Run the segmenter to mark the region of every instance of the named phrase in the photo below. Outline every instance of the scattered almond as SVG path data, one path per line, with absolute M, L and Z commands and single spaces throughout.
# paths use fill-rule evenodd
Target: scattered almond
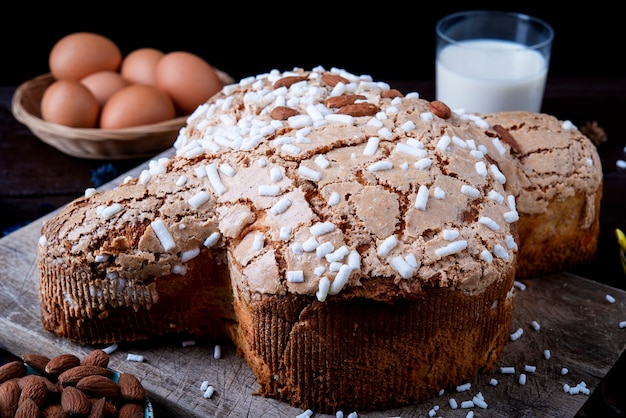
M 39 380 L 43 382 L 46 386 L 49 393 L 57 393 L 58 391 L 57 385 L 45 376 L 33 374 L 28 374 L 18 379 L 18 384 L 21 390 L 32 380 Z
M 89 396 L 96 397 L 105 397 L 111 399 L 119 397 L 120 393 L 120 388 L 114 381 L 107 377 L 99 375 L 92 375 L 81 378 L 76 384 L 76 388 L 82 391 Z
M 135 375 L 128 373 L 121 373 L 118 380 L 118 385 L 120 389 L 120 396 L 124 399 L 128 401 L 142 401 L 145 397 L 145 391 L 141 383 Z
M 93 350 L 84 357 L 80 365 L 89 366 L 97 366 L 105 368 L 107 367 L 110 359 L 109 355 L 104 351 L 100 349 Z
M 146 394 L 141 382 L 131 373 L 120 373 L 117 380 L 113 380 L 113 371 L 107 368 L 109 361 L 109 355 L 101 350 L 93 350 L 81 360 L 74 354 L 62 354 L 52 358 L 31 354 L 22 355 L 20 359 L 0 367 L 0 374 L 5 381 L 0 382 L 0 418 L 69 418 L 73 417 L 96 418 L 122 418 L 144 417 L 144 402 Z
M 33 400 L 39 409 L 44 405 L 47 399 L 49 391 L 48 390 L 48 386 L 45 381 L 45 378 L 39 377 L 33 375 L 33 378 L 26 380 L 24 385 L 21 387 L 21 391 L 19 401 L 20 405 L 28 399 Z
M 106 398 L 102 397 L 92 403 L 91 409 L 87 418 L 105 418 L 107 414 L 106 407 Z
M 379 107 L 371 103 L 362 102 L 348 105 L 342 107 L 336 112 L 339 114 L 344 114 L 356 117 L 363 116 L 373 116 L 379 111 Z
M 11 379 L 22 377 L 26 374 L 26 368 L 23 362 L 18 360 L 17 360 L 6 363 L 0 367 L 0 383 L 6 382 Z
M 273 88 L 276 89 L 282 87 L 284 87 L 288 88 L 293 84 L 302 81 L 306 80 L 308 78 L 305 76 L 286 76 L 275 81 L 274 85 L 273 83 Z
M 386 98 L 391 98 L 402 97 L 404 96 L 399 90 L 395 89 L 391 89 L 384 91 L 381 93 L 381 97 Z
M 40 408 L 34 400 L 30 398 L 26 398 L 23 402 L 20 403 L 15 413 L 14 418 L 40 418 Z
M 345 95 L 334 96 L 327 98 L 325 103 L 327 107 L 332 108 L 340 108 L 350 104 L 354 104 L 358 100 L 364 100 L 367 98 L 363 95 L 357 94 L 343 94 Z
M 106 400 L 105 407 L 105 412 L 107 416 L 116 417 L 117 417 L 119 412 L 119 408 L 118 405 L 111 400 Z
M 53 403 L 55 404 L 50 404 L 44 407 L 41 411 L 41 418 L 68 418 L 69 416 L 63 409 L 60 403 Z
M 0 418 L 13 418 L 17 409 L 20 395 L 20 389 L 17 381 L 13 379 L 0 384 Z
M 447 119 L 451 117 L 451 109 L 444 103 L 440 101 L 433 101 L 429 103 L 429 109 L 434 115 L 443 119 Z
M 80 365 L 65 371 L 58 376 L 58 383 L 63 387 L 70 385 L 75 385 L 83 378 L 92 375 L 97 375 L 104 376 L 110 379 L 112 372 L 108 369 L 104 367 L 96 366 L 84 365 Z
M 45 374 L 45 368 L 47 364 L 50 360 L 49 357 L 41 355 L 35 354 L 27 354 L 20 356 L 26 364 L 38 373 L 42 375 Z
M 45 373 L 52 375 L 58 375 L 71 368 L 80 365 L 81 361 L 76 355 L 65 353 L 66 354 L 61 354 L 54 357 L 48 362 L 45 368 Z
M 504 126 L 500 125 L 494 125 L 493 128 L 496 132 L 502 141 L 508 144 L 511 148 L 512 153 L 520 154 L 520 149 L 519 145 L 515 139 L 509 131 Z
M 334 87 L 339 83 L 348 84 L 349 80 L 337 74 L 327 72 L 322 75 L 322 81 L 323 81 L 327 84 L 332 87 Z
M 119 418 L 144 418 L 144 413 L 143 408 L 141 405 L 134 403 L 126 403 L 120 408 L 119 413 Z
M 86 394 L 82 391 L 72 386 L 68 386 L 62 391 L 61 398 L 61 404 L 64 411 L 71 415 L 76 415 L 87 414 L 91 409 L 91 403 L 88 398 Z
M 298 110 L 295 109 L 287 106 L 277 106 L 271 111 L 270 115 L 273 119 L 278 120 L 287 120 L 288 118 L 299 114 Z

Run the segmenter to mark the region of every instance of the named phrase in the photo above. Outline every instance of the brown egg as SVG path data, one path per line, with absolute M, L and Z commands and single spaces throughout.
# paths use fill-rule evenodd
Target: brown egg
M 127 86 L 131 83 L 121 76 L 118 72 L 112 71 L 99 71 L 83 78 L 80 82 L 84 85 L 93 93 L 101 107 L 102 107 L 107 100 L 116 92 L 122 88 Z
M 159 60 L 165 55 L 164 52 L 154 48 L 139 48 L 129 53 L 122 61 L 120 69 L 120 73 L 124 78 L 133 83 L 143 84 L 156 85 L 156 67 Z
M 177 107 L 183 114 L 189 114 L 215 94 L 221 90 L 223 84 L 213 67 L 199 56 L 188 52 L 176 51 L 165 54 L 159 61 L 156 70 L 157 86 L 169 94 Z
M 66 79 L 53 82 L 44 92 L 41 102 L 41 108 L 42 118 L 47 121 L 78 128 L 93 128 L 97 126 L 99 113 L 100 108 L 96 99 L 89 89 L 77 80 Z
M 69 79 L 80 80 L 88 75 L 100 71 L 117 71 L 122 61 L 122 55 L 120 49 L 113 41 L 106 37 L 95 33 L 85 32 L 76 32 L 65 36 L 56 42 L 49 55 L 49 65 L 50 71 L 55 79 Z
M 172 119 L 176 116 L 175 107 L 171 99 L 166 93 L 154 86 L 138 84 L 132 84 L 123 88 L 111 96 L 102 109 L 100 120 L 100 127 L 103 129 L 116 129 L 151 124 Z

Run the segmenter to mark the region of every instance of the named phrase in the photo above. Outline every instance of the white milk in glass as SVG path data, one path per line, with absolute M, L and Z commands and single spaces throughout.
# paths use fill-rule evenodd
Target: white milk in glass
M 437 100 L 443 101 L 452 109 L 462 109 L 468 112 L 490 113 L 496 111 L 525 110 L 535 112 L 540 111 L 548 68 L 547 61 L 541 53 L 516 42 L 484 39 L 462 41 L 445 47 L 438 54 L 436 65 L 436 84 Z

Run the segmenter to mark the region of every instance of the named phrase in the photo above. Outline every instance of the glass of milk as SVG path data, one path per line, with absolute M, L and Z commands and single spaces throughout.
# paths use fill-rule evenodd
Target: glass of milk
M 480 10 L 471 10 L 451 14 L 439 20 L 436 26 L 436 99 L 445 103 L 454 111 L 472 113 L 490 113 L 500 111 L 521 111 L 540 112 L 543 98 L 554 34 L 552 27 L 547 23 L 539 19 L 528 15 L 512 12 Z

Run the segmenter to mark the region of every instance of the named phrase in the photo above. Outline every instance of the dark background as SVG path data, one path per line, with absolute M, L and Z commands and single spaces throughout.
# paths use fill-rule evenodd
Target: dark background
M 197 3 L 169 2 L 157 8 L 157 2 L 146 2 L 142 7 L 134 3 L 98 2 L 77 7 L 61 6 L 56 2 L 40 5 L 24 2 L 3 6 L 3 22 L 0 26 L 0 85 L 15 85 L 48 71 L 47 57 L 54 43 L 67 34 L 79 31 L 90 31 L 105 35 L 118 44 L 124 55 L 139 47 L 155 47 L 165 52 L 184 50 L 198 54 L 216 67 L 228 73 L 236 79 L 276 69 L 287 70 L 297 66 L 307 69 L 317 65 L 342 68 L 357 74 L 368 74 L 379 80 L 416 79 L 434 79 L 434 28 L 437 20 L 447 14 L 466 9 L 493 9 L 523 12 L 541 18 L 553 26 L 555 34 L 549 77 L 605 77 L 626 75 L 622 62 L 625 54 L 626 26 L 622 16 L 608 1 L 592 1 L 579 8 L 563 3 L 567 7 L 557 7 L 547 1 L 469 2 L 397 2 L 355 3 L 302 1 L 298 2 L 268 2 L 252 7 L 231 1 L 219 2 L 205 0 Z

